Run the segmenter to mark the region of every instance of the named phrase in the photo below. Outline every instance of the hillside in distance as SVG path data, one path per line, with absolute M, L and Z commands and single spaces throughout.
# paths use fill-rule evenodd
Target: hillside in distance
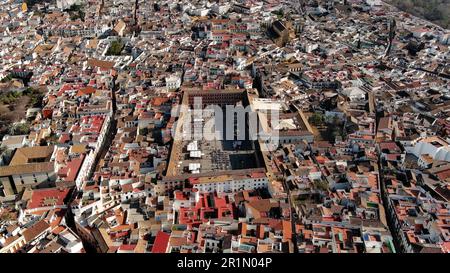
M 450 28 L 450 0 L 387 0 L 386 2 L 391 4 L 395 6 L 401 10 L 422 18 L 448 29 Z

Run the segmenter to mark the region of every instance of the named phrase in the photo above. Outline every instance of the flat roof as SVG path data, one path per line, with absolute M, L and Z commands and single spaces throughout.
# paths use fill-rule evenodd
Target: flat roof
M 261 171 L 259 172 L 252 172 L 244 174 L 224 174 L 213 176 L 192 177 L 188 180 L 193 184 L 194 184 L 217 183 L 229 181 L 234 181 L 243 179 L 247 178 L 251 178 L 255 179 L 262 178 L 266 177 L 265 173 Z

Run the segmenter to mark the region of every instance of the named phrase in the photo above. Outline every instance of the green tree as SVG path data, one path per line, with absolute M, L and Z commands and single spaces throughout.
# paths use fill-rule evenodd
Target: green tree
M 30 131 L 30 124 L 26 123 L 18 123 L 20 124 L 13 125 L 10 129 L 10 134 L 13 135 L 21 135 L 28 134 Z
M 120 40 L 114 40 L 116 41 L 112 41 L 109 48 L 108 47 L 107 55 L 120 55 L 124 47 L 124 45 L 122 41 Z
M 319 125 L 323 124 L 324 120 L 324 116 L 320 113 L 315 112 L 309 119 L 309 122 L 315 126 L 319 126 Z

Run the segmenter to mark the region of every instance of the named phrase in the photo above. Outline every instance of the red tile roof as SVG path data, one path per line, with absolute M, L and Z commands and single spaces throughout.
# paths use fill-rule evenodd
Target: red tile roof
M 81 96 L 95 93 L 96 89 L 90 86 L 88 86 L 83 88 L 82 88 L 78 90 L 77 95 L 77 96 Z
M 69 189 L 43 189 L 39 190 L 35 190 L 32 192 L 32 196 L 29 202 L 28 201 L 27 209 L 32 209 L 36 208 L 43 207 L 58 205 L 64 205 L 64 200 L 68 194 L 69 193 Z
M 170 236 L 169 234 L 161 231 L 159 231 L 156 236 L 155 241 L 152 248 L 152 253 L 166 253 L 166 250 L 169 242 Z
M 69 182 L 74 182 L 77 176 L 82 164 L 84 160 L 85 155 L 83 153 L 80 157 L 74 158 L 70 161 L 69 161 L 65 167 L 61 168 L 59 172 L 57 173 L 64 177 L 64 181 Z
M 136 248 L 136 244 L 124 244 L 120 246 L 118 250 L 121 251 L 132 251 Z

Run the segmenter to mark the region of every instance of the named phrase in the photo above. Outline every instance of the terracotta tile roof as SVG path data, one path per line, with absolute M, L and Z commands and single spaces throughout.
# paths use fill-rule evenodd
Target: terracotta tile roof
M 90 86 L 89 86 L 79 89 L 76 96 L 81 96 L 95 93 L 96 91 L 96 89 Z
M 26 164 L 35 159 L 38 159 L 45 158 L 47 162 L 48 160 L 52 154 L 54 149 L 54 146 L 35 146 L 33 147 L 26 147 L 17 149 L 10 163 L 10 166 L 25 164 Z
M 33 190 L 31 198 L 27 205 L 27 209 L 32 209 L 42 207 L 61 205 L 64 205 L 64 200 L 67 196 L 69 192 L 69 189 L 41 189 L 39 190 Z
M 95 67 L 97 67 L 107 69 L 111 69 L 113 68 L 115 63 L 114 62 L 98 60 L 99 59 L 89 59 L 88 62 L 88 66 Z
M 46 162 L 42 163 L 33 163 L 21 165 L 13 166 L 4 166 L 0 167 L 0 176 L 5 176 L 22 174 L 41 173 L 49 173 L 54 171 L 54 166 L 53 162 Z
M 30 242 L 40 235 L 46 231 L 50 228 L 50 226 L 46 221 L 42 220 L 39 221 L 32 226 L 24 231 L 23 231 L 22 235 L 24 236 L 25 240 L 27 243 Z
M 152 248 L 152 253 L 166 253 L 167 246 L 169 242 L 170 236 L 169 234 L 161 231 L 159 231 L 156 236 L 154 244 Z

